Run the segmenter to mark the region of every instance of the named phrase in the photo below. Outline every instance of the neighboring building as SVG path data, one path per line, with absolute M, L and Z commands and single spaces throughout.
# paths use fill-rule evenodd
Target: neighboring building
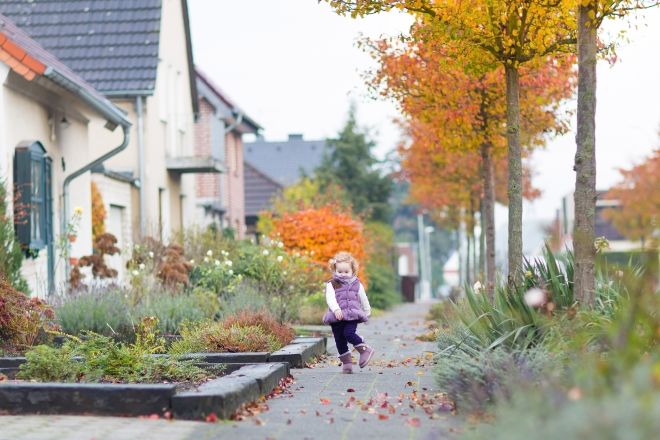
M 595 237 L 605 237 L 609 243 L 609 248 L 604 252 L 626 252 L 641 249 L 641 242 L 637 241 L 632 241 L 625 238 L 603 214 L 607 209 L 620 209 L 620 201 L 606 197 L 609 191 L 597 191 L 597 196 L 595 216 Z M 572 193 L 562 198 L 562 204 L 559 214 L 559 226 L 562 242 L 567 246 L 572 247 L 572 236 L 574 224 L 574 199 Z
M 75 240 L 70 246 L 70 257 L 79 257 L 92 253 L 90 170 L 100 157 L 121 147 L 131 124 L 123 113 L 89 84 L 31 38 L 4 15 L 0 15 L 0 177 L 4 180 L 9 192 L 14 188 L 15 227 L 17 238 L 28 256 L 22 266 L 23 274 L 28 281 L 33 294 L 44 296 L 65 282 L 64 266 L 58 263 L 64 257 L 55 245 L 55 236 L 62 234 L 62 229 L 69 221 L 76 207 L 82 207 L 75 233 Z M 65 183 L 68 181 L 72 183 L 65 194 Z
M 128 247 L 135 238 L 148 235 L 167 241 L 171 232 L 193 223 L 196 204 L 194 173 L 218 173 L 222 171 L 222 161 L 210 154 L 196 157 L 194 149 L 194 120 L 198 110 L 198 96 L 193 63 L 187 5 L 186 0 L 143 0 L 121 1 L 57 0 L 42 1 L 22 0 L 3 0 L 0 7 L 20 27 L 126 112 L 129 119 L 134 122 L 128 147 L 124 152 L 106 161 L 103 169 L 98 169 L 94 176 L 108 208 L 107 230 L 117 236 L 121 247 Z M 109 136 L 100 129 L 90 133 L 94 154 L 100 153 L 110 142 Z M 88 185 L 80 190 L 88 191 Z
M 414 302 L 418 296 L 417 282 L 419 278 L 418 261 L 419 260 L 417 243 L 395 243 L 398 262 L 398 274 L 400 281 L 400 288 L 402 297 L 408 302 Z
M 279 193 L 282 189 L 294 184 L 304 176 L 311 176 L 321 164 L 324 155 L 328 147 L 325 140 L 308 141 L 303 139 L 303 134 L 290 134 L 287 141 L 279 142 L 265 141 L 261 138 L 254 142 L 245 144 L 245 212 L 247 229 L 250 233 L 254 233 L 257 219 L 259 213 L 270 208 L 272 198 Z
M 196 175 L 196 196 L 197 202 L 195 218 L 203 225 L 215 224 L 222 229 L 229 227 L 236 231 L 237 238 L 242 239 L 245 233 L 245 202 L 243 146 L 242 135 L 247 134 L 257 134 L 261 127 L 247 115 L 216 85 L 197 68 L 197 88 L 199 95 L 199 117 L 195 127 L 195 156 L 213 156 L 223 163 L 223 174 L 205 173 Z

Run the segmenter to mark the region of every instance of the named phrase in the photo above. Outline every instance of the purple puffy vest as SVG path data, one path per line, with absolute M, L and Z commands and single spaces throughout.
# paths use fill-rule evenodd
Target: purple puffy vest
M 335 280 L 330 281 L 335 291 L 335 296 L 338 304 L 342 312 L 344 321 L 353 321 L 366 322 L 368 318 L 362 308 L 358 293 L 360 289 L 360 283 L 359 279 L 355 279 L 352 283 L 341 283 Z M 326 324 L 331 324 L 337 321 L 332 310 L 327 310 L 322 320 Z

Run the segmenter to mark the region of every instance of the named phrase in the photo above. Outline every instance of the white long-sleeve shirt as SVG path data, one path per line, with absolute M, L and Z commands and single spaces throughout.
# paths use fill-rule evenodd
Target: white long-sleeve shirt
M 326 285 L 325 295 L 328 306 L 333 313 L 340 309 L 339 305 L 336 298 L 335 291 L 331 283 L 329 281 Z M 358 295 L 362 309 L 368 317 L 369 315 L 370 317 L 371 309 L 367 295 L 364 286 L 360 283 Z

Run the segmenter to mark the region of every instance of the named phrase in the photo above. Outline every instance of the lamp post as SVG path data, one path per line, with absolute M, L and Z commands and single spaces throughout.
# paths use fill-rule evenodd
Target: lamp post
M 426 270 L 429 292 L 429 297 L 426 299 L 431 299 L 434 295 L 433 296 L 432 281 L 432 262 L 431 255 L 430 234 L 436 229 L 432 226 L 427 226 L 424 228 L 425 234 L 425 252 L 426 266 Z

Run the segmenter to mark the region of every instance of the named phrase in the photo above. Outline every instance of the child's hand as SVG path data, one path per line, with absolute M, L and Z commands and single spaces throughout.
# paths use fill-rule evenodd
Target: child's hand
M 342 310 L 338 310 L 334 312 L 336 319 L 340 321 L 343 320 L 343 315 L 341 311 Z

